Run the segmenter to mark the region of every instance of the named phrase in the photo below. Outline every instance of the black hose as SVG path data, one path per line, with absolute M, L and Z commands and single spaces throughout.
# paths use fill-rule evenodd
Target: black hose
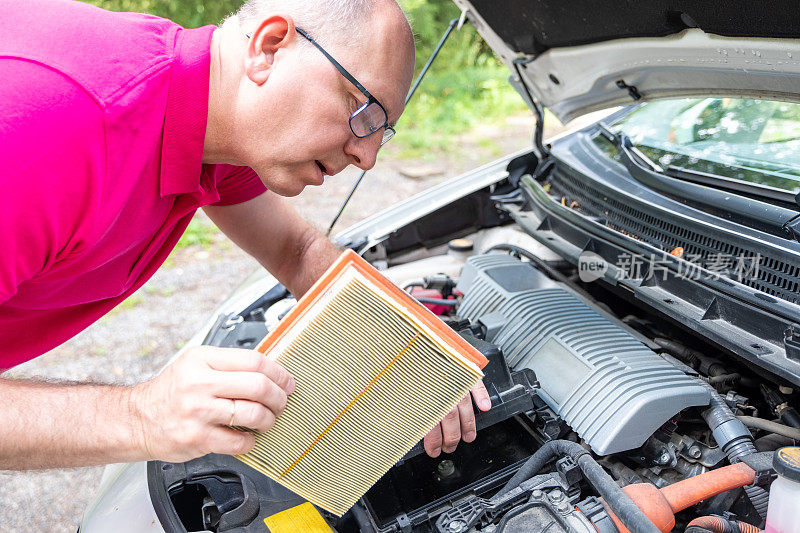
M 754 441 L 756 448 L 759 452 L 770 451 L 775 451 L 783 447 L 796 445 L 798 441 L 775 433 L 770 433 L 759 438 Z
M 713 438 L 724 452 L 731 464 L 739 462 L 743 457 L 757 452 L 752 436 L 741 420 L 737 419 L 724 400 L 712 386 L 702 380 L 698 380 L 709 391 L 711 400 L 709 407 L 701 413 L 712 432 Z M 766 518 L 769 494 L 764 488 L 754 485 L 744 487 L 745 492 L 762 520 Z
M 544 260 L 521 247 L 507 244 L 496 244 L 484 252 L 489 253 L 496 250 L 509 252 L 527 258 L 539 268 L 544 271 L 547 275 L 556 280 L 569 285 L 573 288 L 581 289 L 565 275 L 555 269 Z
M 577 463 L 587 480 L 597 492 L 601 495 L 612 510 L 627 528 L 633 533 L 658 533 L 658 529 L 652 522 L 597 462 L 586 449 L 574 442 L 565 440 L 553 440 L 546 443 L 532 455 L 498 493 L 497 496 L 505 494 L 536 474 L 543 469 L 546 464 L 560 457 L 569 456 Z
M 690 365 L 695 369 L 699 364 L 702 354 L 691 349 L 678 342 L 664 338 L 655 338 L 654 342 L 664 349 Z
M 781 435 L 795 440 L 800 441 L 800 429 L 792 427 L 765 419 L 747 416 L 738 416 L 737 419 L 744 423 L 745 426 L 756 428 L 765 431 Z
M 790 406 L 787 399 L 779 392 L 761 383 L 760 388 L 766 402 L 774 414 L 776 414 L 786 425 L 796 428 L 800 428 L 800 416 L 794 407 Z
M 370 520 L 362 500 L 358 500 L 354 506 L 351 509 L 352 514 L 359 529 L 360 533 L 376 533 L 374 526 Z
M 737 419 L 724 400 L 712 385 L 700 378 L 698 381 L 709 391 L 711 399 L 709 407 L 702 412 L 702 416 L 712 431 L 712 435 L 715 441 L 725 453 L 731 464 L 741 461 L 743 457 L 757 452 L 752 436 L 743 423 Z M 699 366 L 707 357 L 701 353 L 669 339 L 656 338 L 655 342 L 664 349 L 693 366 Z M 767 510 L 769 494 L 763 487 L 753 486 L 746 486 L 744 490 L 760 517 L 765 520 Z
M 447 306 L 454 307 L 458 305 L 458 301 L 455 299 L 427 298 L 429 297 L 414 297 L 418 302 L 430 304 Z
M 741 379 L 741 375 L 737 373 L 729 373 L 727 374 L 722 374 L 714 376 L 710 376 L 708 379 L 708 382 L 713 385 L 734 385 Z
M 800 428 L 800 414 L 792 407 L 787 407 L 780 415 L 781 420 L 787 425 L 796 428 Z

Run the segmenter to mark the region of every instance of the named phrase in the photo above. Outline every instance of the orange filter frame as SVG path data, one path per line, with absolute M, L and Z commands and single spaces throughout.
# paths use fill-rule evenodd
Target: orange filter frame
M 445 324 L 426 307 L 418 302 L 407 293 L 396 286 L 371 265 L 352 250 L 348 249 L 344 251 L 315 284 L 307 292 L 280 322 L 256 348 L 260 352 L 266 354 L 277 344 L 288 330 L 305 316 L 310 309 L 343 274 L 350 266 L 384 291 L 388 295 L 403 309 L 435 333 L 446 342 L 457 348 L 460 354 L 466 359 L 482 369 L 488 364 L 488 360 L 454 331 Z

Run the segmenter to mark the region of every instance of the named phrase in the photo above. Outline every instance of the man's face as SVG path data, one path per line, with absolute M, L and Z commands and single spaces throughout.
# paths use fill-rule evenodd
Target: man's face
M 325 176 L 336 174 L 352 163 L 365 170 L 373 167 L 382 137 L 383 129 L 363 138 L 356 137 L 350 129 L 349 116 L 367 101 L 362 92 L 343 76 L 325 56 L 297 33 L 293 32 L 294 40 L 274 50 L 264 83 L 246 83 L 237 112 L 237 122 L 246 130 L 242 159 L 257 172 L 269 189 L 283 196 L 298 195 L 306 185 L 322 185 Z M 401 114 L 413 72 L 413 42 L 401 13 L 377 9 L 360 32 L 361 37 L 346 44 L 321 45 L 381 103 L 387 112 L 389 125 L 393 125 Z

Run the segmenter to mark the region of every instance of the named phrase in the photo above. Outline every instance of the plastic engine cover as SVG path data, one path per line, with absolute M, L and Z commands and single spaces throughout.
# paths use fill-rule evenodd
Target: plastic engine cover
M 674 415 L 687 407 L 709 405 L 709 393 L 703 386 L 660 357 L 613 320 L 602 314 L 569 289 L 550 279 L 527 263 L 505 254 L 489 254 L 471 257 L 467 262 L 457 287 L 465 296 L 458 310 L 458 315 L 486 326 L 488 340 L 502 349 L 512 369 L 531 368 L 541 384 L 540 395 L 598 455 L 606 455 L 636 448 Z

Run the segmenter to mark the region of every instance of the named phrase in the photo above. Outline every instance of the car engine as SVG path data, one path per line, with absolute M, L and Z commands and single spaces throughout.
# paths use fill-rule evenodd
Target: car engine
M 741 531 L 757 531 L 766 518 L 772 451 L 794 443 L 800 433 L 795 391 L 777 385 L 680 327 L 597 284 L 583 284 L 570 264 L 546 260 L 516 245 L 500 244 L 478 254 L 467 252 L 472 244 L 461 239 L 446 255 L 419 259 L 386 269 L 386 274 L 435 313 L 489 359 L 484 381 L 494 405 L 488 413 L 477 412 L 478 435 L 474 443 L 460 443 L 455 452 L 430 459 L 419 444 L 375 484 L 351 511 L 342 517 L 325 516 L 336 531 L 381 533 L 552 532 L 678 531 L 701 526 L 709 515 Z M 162 464 L 163 485 L 185 526 L 196 498 L 204 498 L 204 511 L 193 527 L 213 531 L 250 531 L 225 513 L 241 507 L 246 491 L 201 490 L 187 482 L 170 482 Z M 252 348 L 294 301 L 288 293 L 277 288 L 247 310 L 238 321 L 217 331 L 206 343 Z M 268 479 L 251 472 L 258 492 L 271 494 L 260 506 L 286 509 L 292 497 Z

